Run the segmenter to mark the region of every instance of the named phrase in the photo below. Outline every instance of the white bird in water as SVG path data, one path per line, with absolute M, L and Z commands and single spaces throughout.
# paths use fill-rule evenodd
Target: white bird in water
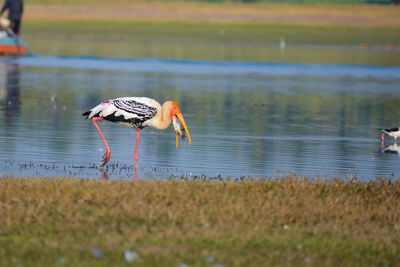
M 149 126 L 162 130 L 167 128 L 173 122 L 176 138 L 176 147 L 178 147 L 178 134 L 184 139 L 186 133 L 191 145 L 191 139 L 184 119 L 177 103 L 170 101 L 165 102 L 162 106 L 156 101 L 153 99 L 145 97 L 123 97 L 105 101 L 93 108 L 81 114 L 87 119 L 91 119 L 94 125 L 98 131 L 106 147 L 106 151 L 103 157 L 102 166 L 105 166 L 109 160 L 111 155 L 111 151 L 97 123 L 98 120 L 105 120 L 118 123 L 136 129 L 137 133 L 134 157 L 135 163 L 136 165 L 138 157 L 137 154 L 140 133 L 143 128 Z
M 381 129 L 382 133 L 382 143 L 384 143 L 384 136 L 387 135 L 388 135 L 394 138 L 394 143 L 396 143 L 396 140 L 399 136 L 400 138 L 400 127 L 394 127 L 396 128 L 386 129 Z

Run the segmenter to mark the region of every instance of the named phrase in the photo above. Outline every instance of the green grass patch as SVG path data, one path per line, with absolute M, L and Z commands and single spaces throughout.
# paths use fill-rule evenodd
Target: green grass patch
M 321 26 L 309 25 L 240 23 L 242 24 L 228 23 L 213 23 L 153 22 L 89 21 L 50 22 L 46 21 L 27 21 L 23 27 L 23 36 L 27 39 L 54 38 L 62 40 L 85 40 L 109 42 L 114 41 L 138 41 L 157 42 L 164 41 L 172 43 L 183 43 L 187 44 L 210 43 L 249 45 L 255 45 L 278 44 L 282 37 L 290 44 L 359 45 L 365 44 L 374 45 L 400 44 L 400 27 L 364 27 L 332 25 Z
M 400 45 L 400 28 L 392 27 L 320 26 L 307 25 L 261 24 L 239 24 L 163 22 L 132 22 L 76 21 L 62 22 L 32 21 L 25 24 L 22 33 L 22 37 L 29 45 L 32 50 L 39 55 L 84 56 L 92 56 L 122 58 L 160 58 L 188 60 L 245 61 L 280 62 L 322 64 L 346 64 L 398 66 L 400 61 L 400 53 L 390 47 L 396 47 Z M 286 41 L 288 47 L 284 50 L 280 50 L 279 45 L 282 38 Z M 351 47 L 346 49 L 340 49 L 341 45 Z

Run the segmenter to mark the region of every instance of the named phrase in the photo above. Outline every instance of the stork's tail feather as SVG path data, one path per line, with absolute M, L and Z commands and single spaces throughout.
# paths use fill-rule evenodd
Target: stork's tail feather
M 399 127 L 396 127 L 392 128 L 389 129 L 388 127 L 387 129 L 381 128 L 379 130 L 383 132 L 384 133 L 389 134 L 391 132 L 396 132 L 400 130 Z
M 86 117 L 87 120 L 91 112 L 91 110 L 85 112 L 81 115 L 83 116 L 87 116 Z

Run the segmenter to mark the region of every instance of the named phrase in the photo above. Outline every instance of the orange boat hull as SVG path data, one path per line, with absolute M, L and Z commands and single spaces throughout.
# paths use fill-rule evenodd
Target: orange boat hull
M 26 47 L 24 46 L 10 45 L 0 44 L 0 54 L 5 55 L 3 54 L 16 55 L 21 55 L 25 53 L 26 49 Z

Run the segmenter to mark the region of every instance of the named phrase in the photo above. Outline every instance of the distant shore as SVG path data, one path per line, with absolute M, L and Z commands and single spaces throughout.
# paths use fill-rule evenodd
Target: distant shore
M 127 3 L 120 3 L 102 2 L 98 4 L 63 4 L 59 3 L 53 4 L 26 4 L 24 18 L 27 22 L 31 20 L 68 21 L 135 21 L 158 22 L 195 22 L 218 23 L 256 23 L 320 25 L 341 25 L 375 27 L 400 27 L 400 6 L 372 5 L 328 5 L 323 4 L 319 5 L 267 3 L 254 3 L 250 4 L 234 3 L 216 3 L 212 4 L 183 2 L 152 2 L 131 4 Z
M 398 50 L 400 45 L 400 6 L 370 5 L 313 5 L 257 3 L 252 4 L 173 2 L 122 3 L 118 1 L 101 1 L 83 0 L 83 4 L 65 4 L 61 3 L 49 4 L 27 4 L 21 31 L 21 37 L 37 54 L 52 55 L 112 56 L 125 58 L 140 57 L 209 60 L 259 61 L 268 62 L 289 62 L 319 64 L 352 64 L 398 66 L 400 54 Z M 282 39 L 287 46 L 284 53 L 279 49 Z M 340 49 L 332 49 L 327 53 L 326 46 Z M 313 49 L 307 49 L 311 45 Z

